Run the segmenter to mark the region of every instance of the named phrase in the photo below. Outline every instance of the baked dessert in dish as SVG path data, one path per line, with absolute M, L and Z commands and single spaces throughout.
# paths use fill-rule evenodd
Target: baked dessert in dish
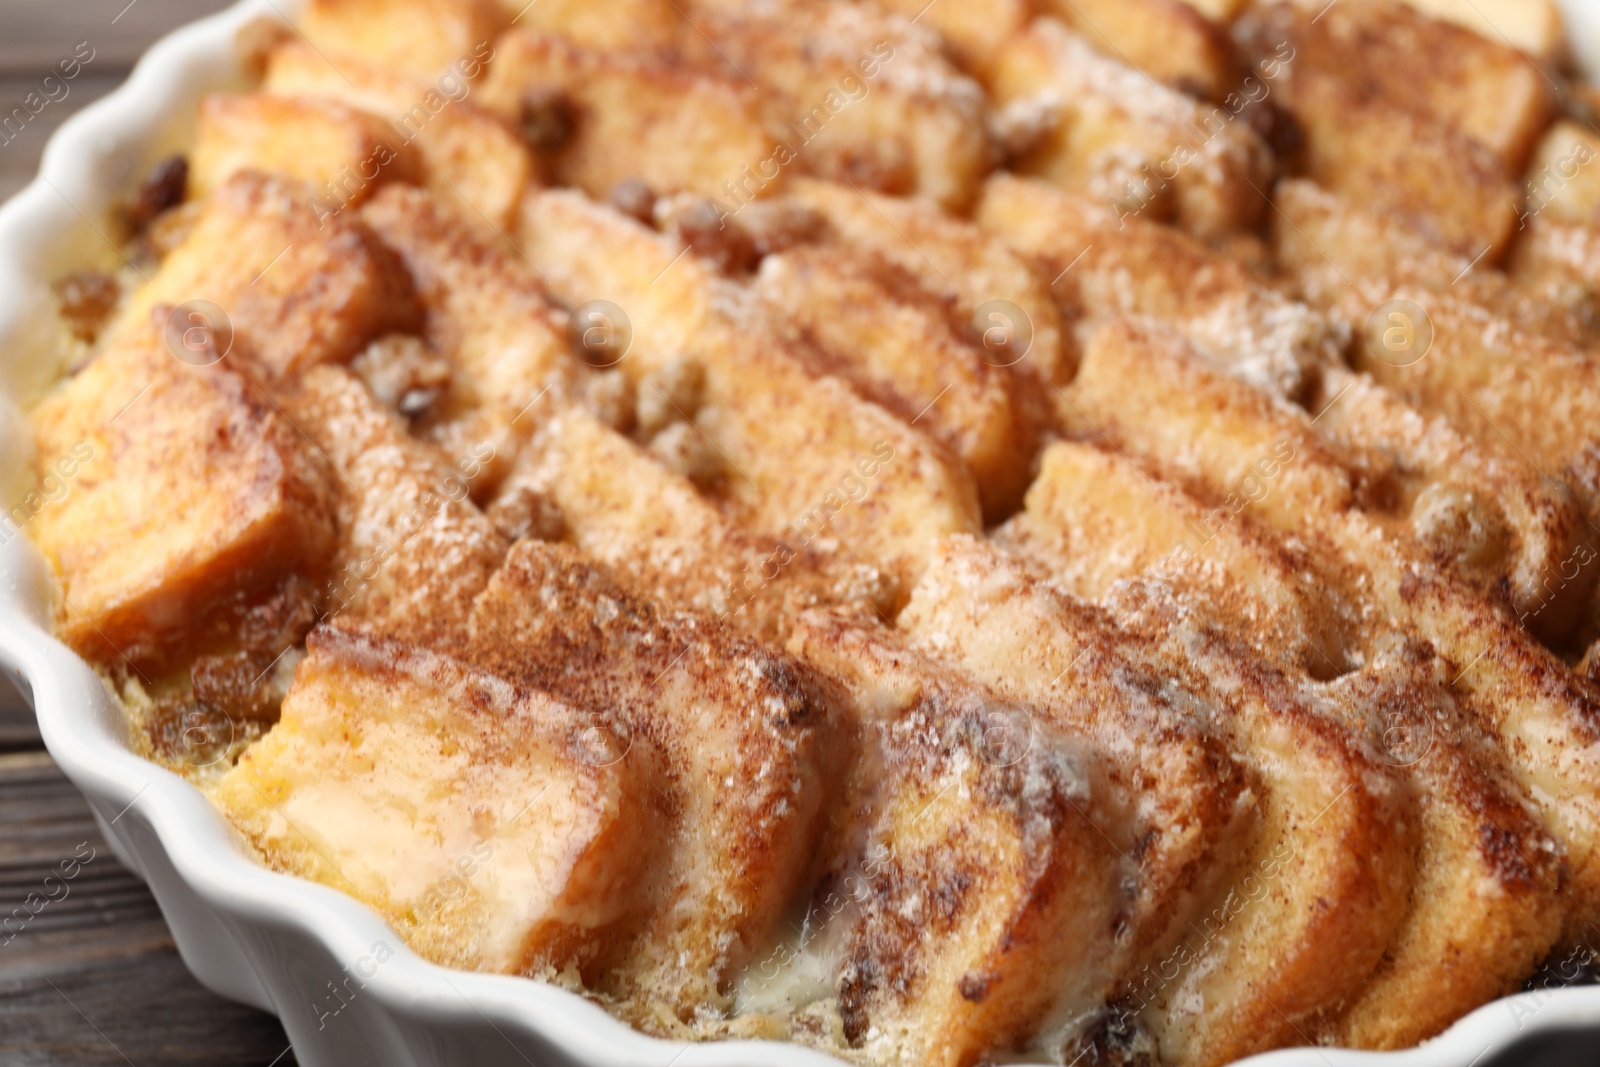
M 464 0 L 319 0 L 288 24 L 255 24 L 239 44 L 257 87 L 202 103 L 191 146 L 128 198 L 121 258 L 58 284 L 64 379 L 32 410 L 41 498 L 23 523 L 55 570 L 58 635 L 103 671 L 144 754 L 199 784 L 264 864 L 349 892 L 429 960 L 556 982 L 655 1035 L 790 1039 L 869 1065 L 1018 1060 L 1216 1064 L 1287 1044 L 1407 1047 L 1496 996 L 1586 971 L 1600 891 L 1596 564 L 1594 257 L 1600 135 L 1542 4 L 1508 5 L 1503 30 L 1437 4 L 916 3 L 815 0 L 508 5 Z

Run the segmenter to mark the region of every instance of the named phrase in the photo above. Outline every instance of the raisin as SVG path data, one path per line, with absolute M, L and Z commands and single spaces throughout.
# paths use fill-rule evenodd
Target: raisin
M 187 188 L 188 164 L 184 155 L 172 155 L 160 161 L 141 184 L 124 207 L 124 216 L 129 227 L 135 234 L 144 231 L 161 213 L 179 205 L 185 197 Z
M 521 100 L 520 128 L 525 142 L 534 150 L 541 153 L 552 154 L 559 152 L 568 145 L 576 131 L 578 113 L 571 99 L 564 90 L 551 87 L 536 87 L 526 91 Z
M 726 216 L 711 201 L 701 201 L 676 214 L 671 224 L 679 237 L 694 253 L 728 274 L 746 273 L 753 270 L 759 259 L 754 243 L 743 228 Z
M 638 178 L 629 178 L 619 183 L 612 189 L 607 198 L 608 204 L 620 212 L 648 225 L 654 225 L 655 194 Z
M 1271 148 L 1280 159 L 1292 160 L 1298 157 L 1305 144 L 1304 132 L 1299 123 L 1289 111 L 1269 101 L 1264 101 L 1246 111 L 1248 124 Z

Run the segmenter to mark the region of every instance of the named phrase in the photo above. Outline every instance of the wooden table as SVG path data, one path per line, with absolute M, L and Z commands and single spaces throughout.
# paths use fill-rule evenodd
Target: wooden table
M 0 680 L 0 1065 L 18 1065 L 227 1065 L 231 1067 L 288 1067 L 296 1061 L 276 1019 L 218 998 L 200 986 L 183 966 L 161 914 L 142 882 L 118 864 L 94 827 L 87 805 L 43 751 L 31 710 L 9 683 Z M 12 115 L 11 127 L 0 126 L 0 199 L 6 199 L 31 179 L 48 136 L 73 112 L 118 86 L 147 45 L 172 28 L 225 6 L 220 0 L 0 0 L 0 122 Z M 64 860 L 92 855 L 70 884 L 68 895 L 49 903 L 9 938 L 3 921 L 45 887 L 44 878 Z M 57 97 L 19 124 L 13 114 L 61 60 L 74 55 L 94 54 L 62 94 L 59 82 L 44 88 Z

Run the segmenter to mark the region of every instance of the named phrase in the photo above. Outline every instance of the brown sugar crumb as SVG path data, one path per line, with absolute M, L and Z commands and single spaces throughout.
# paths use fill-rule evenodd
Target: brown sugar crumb
M 806 205 L 783 201 L 762 202 L 758 201 L 746 205 L 739 211 L 739 223 L 752 240 L 757 257 L 763 257 L 820 240 L 828 234 L 824 217 Z
M 823 157 L 814 164 L 818 173 L 843 183 L 898 196 L 908 195 L 913 191 L 915 170 L 913 162 L 902 145 L 883 141 L 870 145 L 856 145 L 815 154 Z
M 711 489 L 719 482 L 725 472 L 722 458 L 700 430 L 685 422 L 677 422 L 668 426 L 652 439 L 648 447 L 649 452 L 659 460 L 703 489 Z
M 143 235 L 143 245 L 158 259 L 164 258 L 186 239 L 204 210 L 204 202 L 195 201 L 182 204 L 158 215 L 150 224 Z
M 546 495 L 527 485 L 518 485 L 495 500 L 486 511 L 487 516 L 498 532 L 509 542 L 513 543 L 529 537 L 543 541 L 560 541 L 566 532 L 566 525 L 558 505 Z
M 450 367 L 447 361 L 430 350 L 420 338 L 403 334 L 389 334 L 377 339 L 352 360 L 351 369 L 385 405 L 410 418 L 423 414 L 450 385 Z
M 120 297 L 120 286 L 114 277 L 96 270 L 81 270 L 73 273 L 58 281 L 54 287 L 61 317 L 74 337 L 85 343 L 94 343 L 115 309 Z
M 267 17 L 258 17 L 242 26 L 235 36 L 235 50 L 240 68 L 252 82 L 260 82 L 265 76 L 271 54 L 281 43 L 293 37 L 293 31 L 279 20 Z
M 271 661 L 263 662 L 264 656 L 240 652 L 228 655 L 201 656 L 191 668 L 191 681 L 195 700 L 220 712 L 231 720 L 254 719 L 270 722 L 276 719 L 278 705 L 283 694 L 279 689 Z
M 681 357 L 646 375 L 637 390 L 636 427 L 647 437 L 656 435 L 673 422 L 692 419 L 701 406 L 704 390 L 704 367 L 696 361 Z
M 619 370 L 606 370 L 594 375 L 589 382 L 586 390 L 588 406 L 600 419 L 617 432 L 626 434 L 632 432 L 635 426 L 636 390 L 631 380 Z

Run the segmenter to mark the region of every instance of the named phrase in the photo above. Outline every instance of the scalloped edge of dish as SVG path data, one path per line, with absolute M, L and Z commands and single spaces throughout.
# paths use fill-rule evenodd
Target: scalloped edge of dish
M 121 710 L 91 667 L 49 633 L 50 581 L 44 561 L 25 535 L 1 526 L 0 662 L 29 685 L 44 741 L 60 768 L 82 790 L 116 856 L 150 884 L 187 965 L 212 991 L 280 1016 L 300 1064 L 311 1067 L 372 1063 L 402 1067 L 510 1067 L 537 1062 L 582 1067 L 825 1067 L 842 1061 L 793 1045 L 769 1042 L 676 1042 L 645 1037 L 575 994 L 529 979 L 446 970 L 417 957 L 377 914 L 340 892 L 263 868 L 193 785 L 131 753 Z M 143 55 L 125 85 L 66 121 L 46 146 L 38 177 L 0 209 L 0 493 L 19 495 L 31 446 L 23 409 L 60 374 L 36 311 L 50 298 L 44 280 L 73 265 L 114 262 L 117 252 L 99 229 L 112 203 L 161 153 L 185 142 L 199 94 L 239 83 L 231 42 L 238 27 L 254 17 L 286 15 L 273 0 L 246 0 L 167 35 Z M 1600 987 L 1521 994 L 1484 1005 L 1423 1046 L 1390 1054 L 1319 1048 L 1284 1049 L 1249 1058 L 1252 1067 L 1474 1067 L 1493 1053 L 1529 1049 L 1528 1041 L 1578 1031 L 1600 1051 Z M 1600 35 L 1600 1 L 1566 0 L 1569 25 L 1587 38 Z M 326 991 L 335 981 L 353 996 L 333 1000 Z

